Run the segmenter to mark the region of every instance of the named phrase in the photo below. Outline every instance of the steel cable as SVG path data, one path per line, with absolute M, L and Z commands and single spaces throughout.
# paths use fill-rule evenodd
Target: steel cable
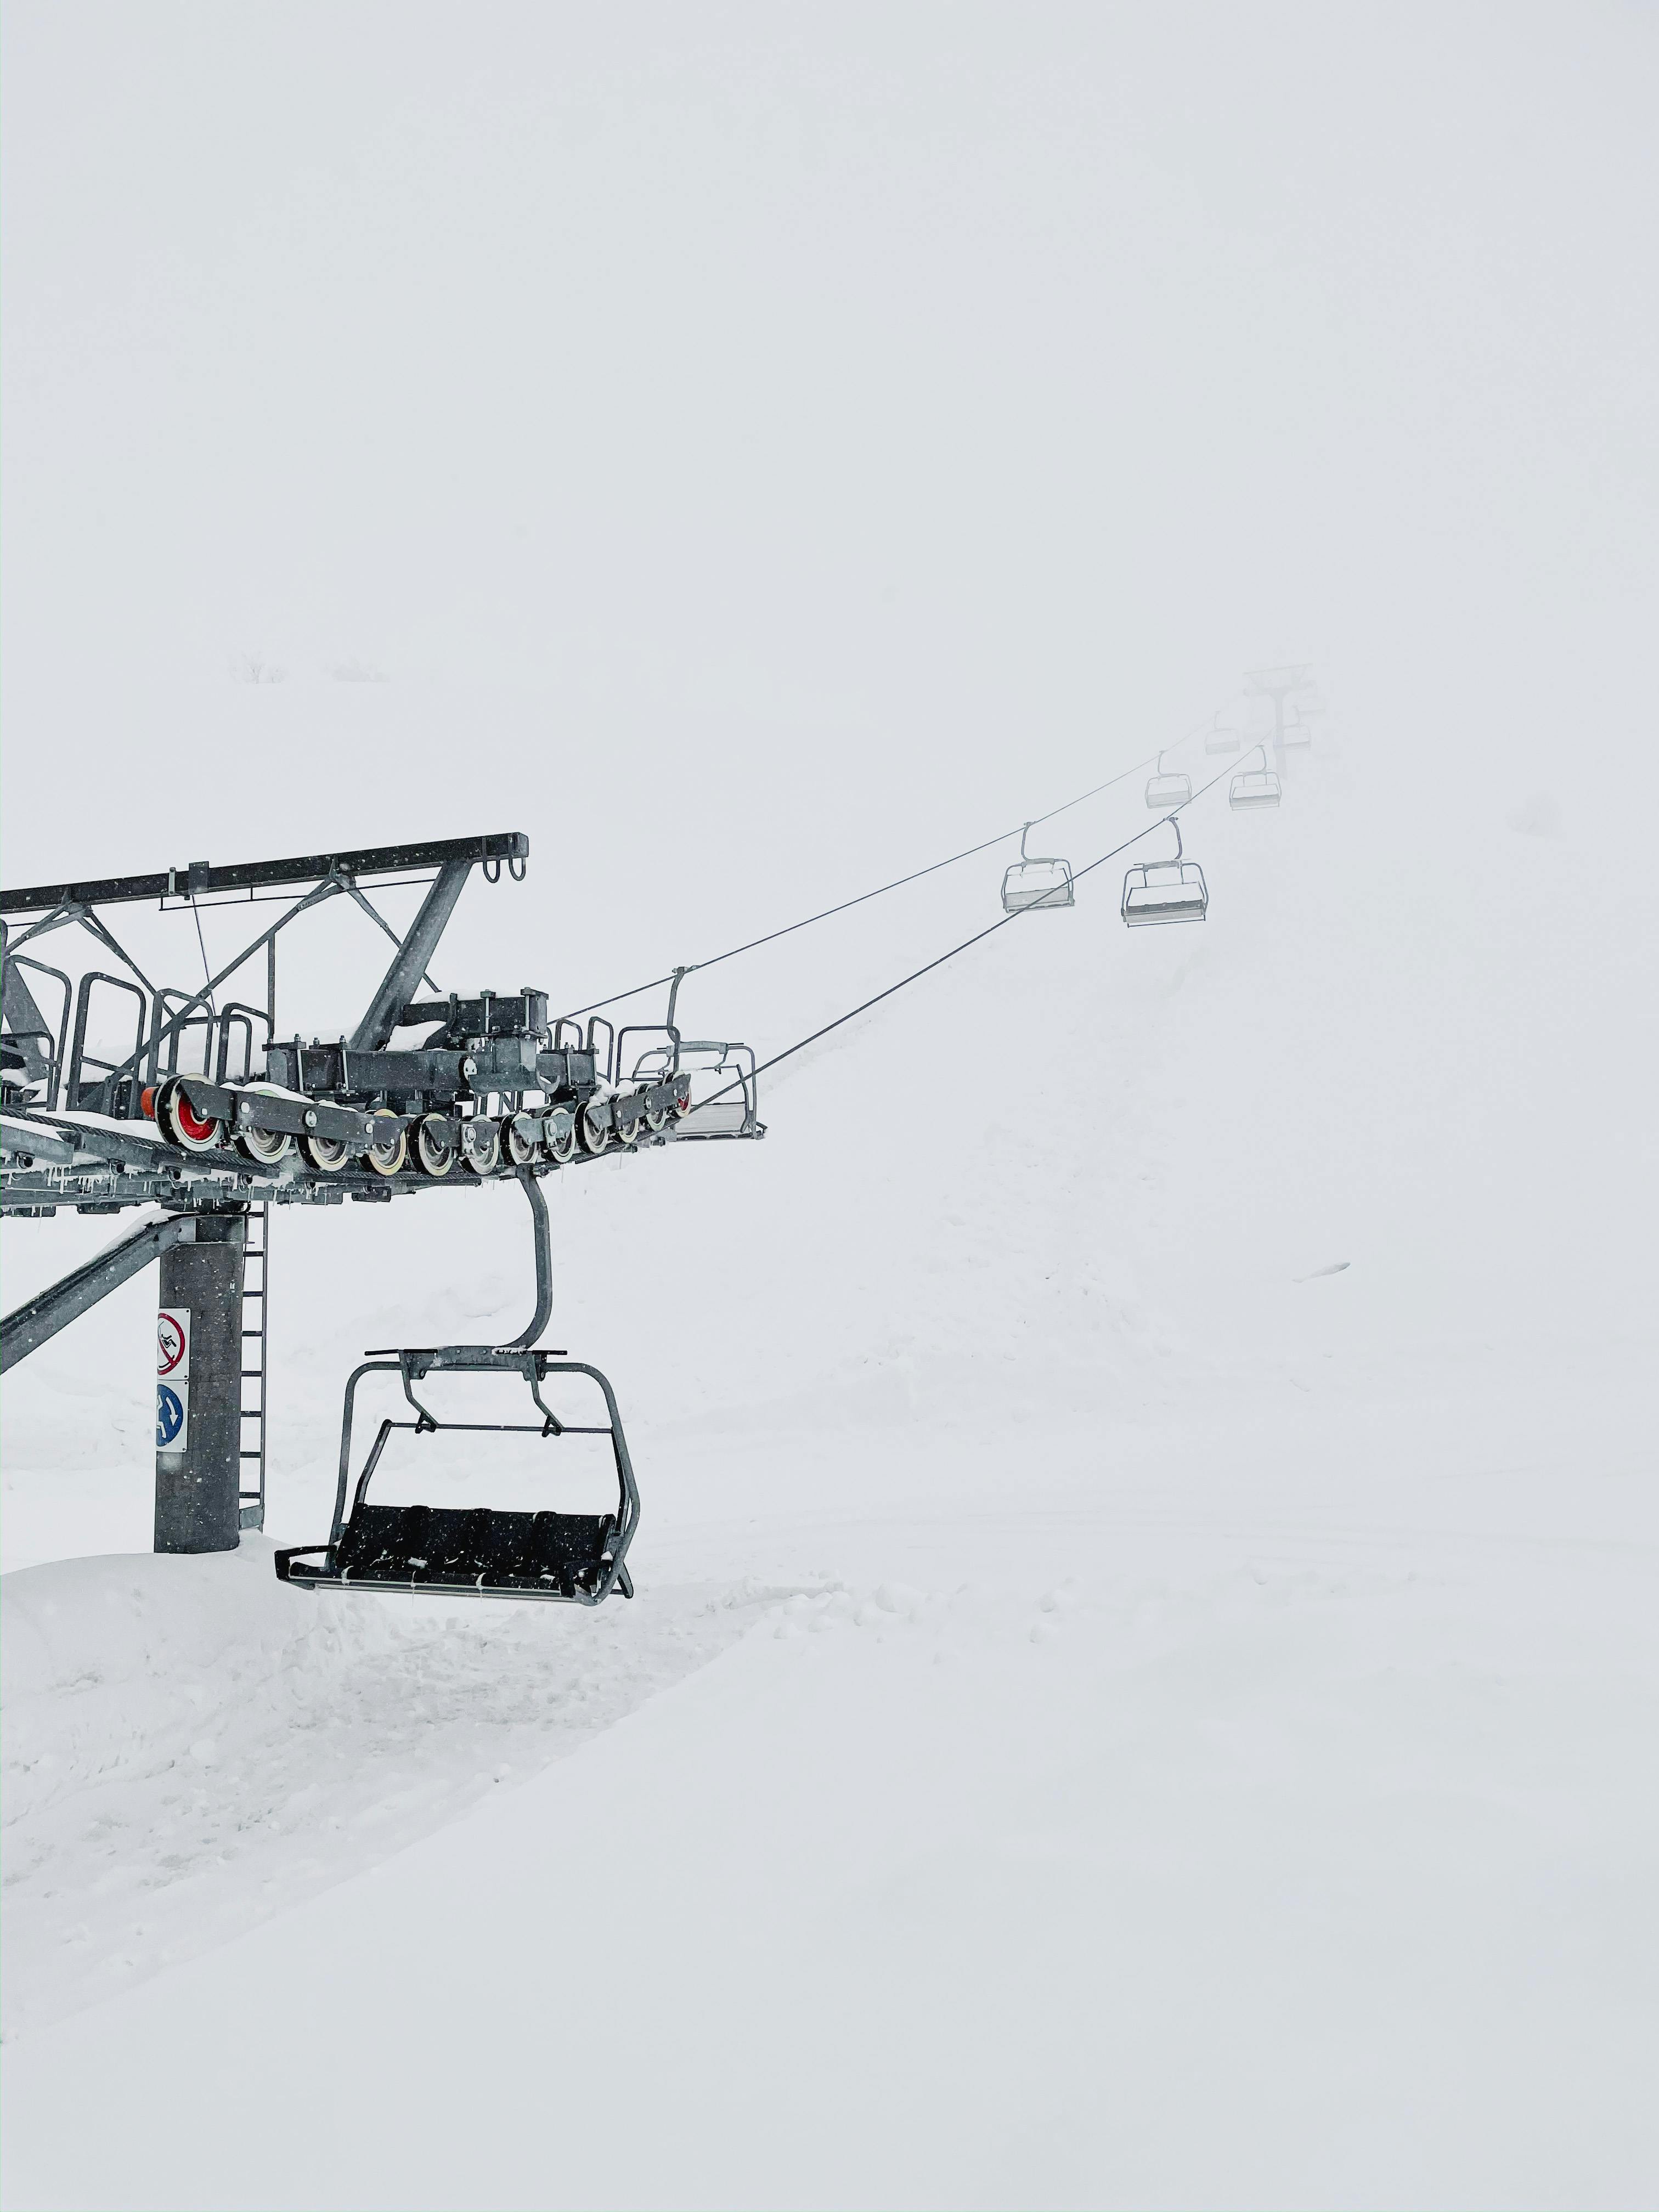
M 570 1020 L 672 983 L 675 972 L 688 975 L 702 971 L 890 892 L 977 854 L 1075 808 L 1138 773 L 1162 755 L 1146 757 L 1062 805 L 940 860 L 912 872 L 889 883 L 742 944 L 703 961 L 574 1008 L 558 1018 Z M 1196 732 L 1191 732 L 1163 751 L 1176 751 Z
M 701 1107 L 757 1082 L 759 1076 L 968 950 L 1033 909 L 1020 909 L 1002 915 L 970 937 L 758 1065 L 749 1076 L 738 1079 L 697 1103 Z M 1178 814 L 1237 770 L 1236 763 L 1231 763 L 1176 805 L 1080 869 L 1072 872 L 1074 884 L 1123 854 L 1155 830 L 1173 821 Z

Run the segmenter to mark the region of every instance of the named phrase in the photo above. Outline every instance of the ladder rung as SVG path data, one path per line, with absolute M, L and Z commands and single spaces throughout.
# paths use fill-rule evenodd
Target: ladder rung
M 264 1370 L 242 1370 L 241 1374 L 241 1379 L 264 1379 Z
M 240 1457 L 244 1460 L 260 1460 L 263 1455 L 261 1451 L 243 1449 L 240 1454 Z

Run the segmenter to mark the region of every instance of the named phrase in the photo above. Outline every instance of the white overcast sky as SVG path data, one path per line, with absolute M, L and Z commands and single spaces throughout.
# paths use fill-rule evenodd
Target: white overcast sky
M 837 751 L 854 780 L 892 778 L 913 811 L 928 775 L 994 784 L 1002 761 L 1033 748 L 1062 781 L 1115 731 L 1179 728 L 1255 659 L 1309 656 L 1390 743 L 1480 757 L 1501 743 L 1544 774 L 1553 747 L 1647 743 L 1656 530 L 1656 14 L 1633 4 L 1386 4 L 465 6 L 10 0 L 4 21 L 4 624 L 12 790 L 7 874 L 55 846 L 44 761 L 155 765 L 106 817 L 144 867 L 166 822 L 213 816 L 169 779 L 226 713 L 232 655 L 271 657 L 331 715 L 328 669 L 354 660 L 386 672 L 411 726 L 444 700 L 512 694 L 573 749 L 624 747 L 642 768 L 693 743 L 716 776 L 763 777 L 769 748 Z M 343 748 L 305 770 L 365 822 L 397 765 Z

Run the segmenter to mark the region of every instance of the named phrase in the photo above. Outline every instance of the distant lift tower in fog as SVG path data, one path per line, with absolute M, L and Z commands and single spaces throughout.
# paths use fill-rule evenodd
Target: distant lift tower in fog
M 1282 779 L 1285 773 L 1285 704 L 1287 698 L 1309 683 L 1311 671 L 1309 663 L 1269 666 L 1245 672 L 1244 689 L 1248 696 L 1272 700 L 1275 723 L 1272 736 L 1274 772 Z

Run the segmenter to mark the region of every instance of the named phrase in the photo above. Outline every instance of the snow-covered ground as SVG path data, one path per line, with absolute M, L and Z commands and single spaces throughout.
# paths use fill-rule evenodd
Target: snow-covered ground
M 647 1499 L 634 1607 L 462 1613 L 284 1592 L 259 1541 L 230 1561 L 144 1558 L 147 1461 L 58 1475 L 40 1443 L 70 1382 L 149 1320 L 112 1306 L 17 1373 L 6 1493 L 7 2002 L 9 2191 L 17 2203 L 1644 2203 L 1656 2181 L 1659 1519 L 1643 1394 L 1654 1316 L 1646 1218 L 1607 1223 L 1650 1139 L 1640 1033 L 1613 1033 L 1654 920 L 1645 890 L 1586 874 L 1577 840 L 1421 816 L 1340 744 L 1295 767 L 1279 818 L 1194 810 L 1215 903 L 1203 931 L 1125 933 L 1103 870 L 1072 914 L 1028 917 L 777 1087 L 764 1145 L 604 1164 L 554 1193 L 568 1282 L 551 1335 L 617 1369 Z M 356 1316 L 342 1251 L 435 1236 L 485 1332 L 525 1302 L 528 1237 L 514 1193 L 277 1224 L 276 1540 L 325 1527 L 332 1399 L 356 1343 L 420 1335 L 422 1297 Z M 468 1211 L 500 1204 L 499 1246 L 468 1282 Z M 79 1402 L 81 1434 L 131 1419 L 113 1383 Z M 951 1056 L 970 1024 L 1007 1043 L 994 1066 Z M 668 1297 L 629 1298 L 655 1231 Z M 1588 882 L 1568 913 L 1540 892 L 1565 869 Z M 1135 790 L 1114 799 L 1101 843 L 1134 825 Z M 1595 1122 L 1570 1176 L 1537 1170 Z M 89 2078 L 100 2082 L 100 2127 L 74 2124 Z

